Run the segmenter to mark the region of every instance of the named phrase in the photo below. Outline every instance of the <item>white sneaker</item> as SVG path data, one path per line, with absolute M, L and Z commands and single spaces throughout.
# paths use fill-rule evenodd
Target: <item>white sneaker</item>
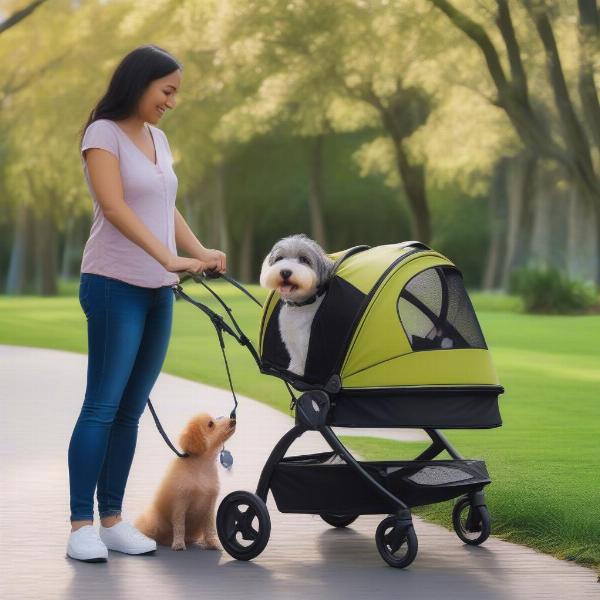
M 105 544 L 101 540 L 95 528 L 91 525 L 85 525 L 76 530 L 71 532 L 68 540 L 67 551 L 68 556 L 75 559 L 87 562 L 106 562 L 108 557 L 108 550 Z
M 110 527 L 106 527 L 100 526 L 100 537 L 108 549 L 129 554 L 147 554 L 155 551 L 157 547 L 156 541 L 146 536 L 128 522 L 121 521 Z

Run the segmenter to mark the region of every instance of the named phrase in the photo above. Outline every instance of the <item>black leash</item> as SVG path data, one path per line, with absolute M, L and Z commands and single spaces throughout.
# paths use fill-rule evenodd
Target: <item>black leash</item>
M 242 340 L 225 322 L 222 317 L 211 309 L 189 297 L 181 288 L 181 286 L 177 286 L 174 290 L 174 292 L 178 298 L 181 297 L 202 310 L 208 315 L 216 330 L 223 356 L 230 386 L 234 399 L 234 408 L 230 414 L 230 418 L 236 419 L 236 411 L 238 403 L 232 383 L 230 371 L 225 352 L 225 344 L 222 331 L 226 331 L 236 339 L 240 344 L 245 345 L 246 343 L 250 344 L 250 341 L 244 336 L 245 340 Z
M 148 398 L 147 402 L 150 410 L 153 417 L 158 430 L 168 446 L 172 449 L 175 454 L 181 458 L 184 458 L 190 456 L 186 453 L 180 453 L 176 448 L 171 442 L 163 428 L 160 422 L 152 404 L 150 398 Z
M 176 299 L 183 299 L 200 309 L 207 315 L 215 327 L 221 348 L 230 386 L 234 400 L 234 407 L 229 416 L 235 420 L 238 401 L 233 386 L 231 375 L 225 351 L 225 345 L 223 331 L 235 338 L 239 344 L 248 348 L 260 369 L 261 365 L 261 360 L 256 350 L 250 340 L 242 331 L 234 317 L 231 310 L 223 301 L 206 283 L 203 279 L 222 277 L 242 291 L 262 308 L 264 307 L 255 297 L 238 282 L 224 273 L 210 272 L 203 274 L 187 274 L 180 278 L 180 283 L 172 287 Z M 232 321 L 237 333 L 224 321 L 223 317 L 207 306 L 193 299 L 182 290 L 181 283 L 190 279 L 201 284 L 208 289 L 224 308 Z M 179 452 L 169 439 L 160 422 L 149 397 L 147 402 L 159 432 L 167 444 L 178 457 L 185 458 L 189 454 Z M 283 380 L 291 396 L 290 411 L 296 404 L 297 400 L 288 382 Z
M 217 300 L 223 307 L 227 313 L 238 333 L 237 336 L 230 328 L 228 333 L 234 337 L 242 346 L 247 346 L 260 369 L 261 363 L 260 358 L 254 347 L 242 330 L 235 319 L 232 311 L 218 295 L 213 289 L 208 286 L 203 277 L 199 277 L 190 275 L 182 278 L 180 284 L 187 280 L 191 278 L 198 283 L 202 284 Z M 234 279 L 223 273 L 216 275 L 207 275 L 207 277 L 214 278 L 221 276 L 242 291 L 262 308 L 263 306 L 253 295 Z M 180 285 L 177 288 L 177 293 L 180 293 L 184 298 L 197 306 L 200 305 L 183 293 Z M 211 312 L 227 327 L 227 325 L 219 314 Z M 206 305 L 201 305 L 202 310 L 207 309 Z

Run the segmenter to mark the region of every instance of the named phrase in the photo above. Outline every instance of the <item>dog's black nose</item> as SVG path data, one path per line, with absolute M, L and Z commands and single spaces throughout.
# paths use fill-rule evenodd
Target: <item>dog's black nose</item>
M 293 271 L 286 269 L 284 269 L 280 271 L 280 274 L 283 279 L 287 279 L 291 276 L 292 272 Z

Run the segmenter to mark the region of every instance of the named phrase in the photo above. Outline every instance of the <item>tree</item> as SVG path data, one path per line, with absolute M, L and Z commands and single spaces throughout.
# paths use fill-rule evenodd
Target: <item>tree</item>
M 23 8 L 19 10 L 17 10 L 4 20 L 0 22 L 0 34 L 13 27 L 33 13 L 42 4 L 47 0 L 36 0 L 31 2 Z
M 432 232 L 427 201 L 425 160 L 410 150 L 410 139 L 429 118 L 433 103 L 420 67 L 420 51 L 430 57 L 441 50 L 439 37 L 425 29 L 421 13 L 408 9 L 402 13 L 384 3 L 373 3 L 348 0 L 334 2 L 294 1 L 283 3 L 274 0 L 257 2 L 248 0 L 230 4 L 230 11 L 223 10 L 224 29 L 227 33 L 224 49 L 231 48 L 228 65 L 236 58 L 240 69 L 262 75 L 255 92 L 223 119 L 223 128 L 242 138 L 249 129 L 260 132 L 283 122 L 291 123 L 298 134 L 314 136 L 313 180 L 318 183 L 319 155 L 323 136 L 330 132 L 350 131 L 368 127 L 382 127 L 395 155 L 394 164 L 398 182 L 402 182 L 412 218 L 413 236 L 428 242 Z M 232 56 L 244 49 L 245 57 Z
M 521 50 L 520 42 L 516 33 L 511 10 L 508 0 L 496 0 L 494 22 L 505 48 L 510 75 L 503 65 L 498 48 L 484 27 L 448 0 L 428 0 L 448 16 L 451 22 L 477 45 L 483 54 L 489 74 L 495 86 L 496 94 L 493 103 L 504 110 L 525 147 L 534 155 L 557 162 L 566 169 L 578 193 L 593 206 L 596 222 L 596 280 L 600 283 L 600 165 L 594 163 L 593 154 L 600 152 L 600 113 L 596 88 L 593 78 L 592 58 L 598 47 L 598 15 L 594 0 L 578 0 L 579 38 L 578 91 L 582 108 L 579 115 L 572 97 L 573 84 L 569 85 L 555 32 L 555 25 L 550 10 L 543 0 L 522 0 L 523 7 L 534 25 L 545 56 L 547 76 L 552 95 L 555 114 L 562 131 L 560 138 L 552 134 L 551 121 L 540 107 L 531 101 L 529 82 L 530 77 Z M 560 10 L 568 13 L 570 5 L 564 2 Z
M 98 45 L 103 35 L 110 36 L 114 48 L 119 51 L 119 41 L 125 44 L 131 41 L 116 35 L 124 13 L 129 7 L 91 3 L 81 6 L 65 2 L 41 6 L 29 19 L 27 27 L 15 27 L 5 33 L 0 40 L 0 59 L 7 67 L 0 76 L 0 130 L 7 150 L 3 157 L 4 187 L 7 193 L 0 199 L 4 213 L 15 218 L 12 253 L 5 287 L 8 293 L 21 293 L 28 288 L 43 294 L 55 294 L 58 262 L 59 236 L 79 214 L 87 212 L 87 200 L 78 157 L 79 130 L 101 88 L 105 83 L 107 44 Z

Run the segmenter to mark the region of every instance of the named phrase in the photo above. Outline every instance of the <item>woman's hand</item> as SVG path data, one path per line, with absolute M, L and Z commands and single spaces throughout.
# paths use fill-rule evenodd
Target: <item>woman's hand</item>
M 205 249 L 201 257 L 200 258 L 202 261 L 210 263 L 214 265 L 214 269 L 219 272 L 226 272 L 226 254 L 219 250 L 215 249 Z
M 181 257 L 172 255 L 165 266 L 166 270 L 170 272 L 183 272 L 200 273 L 215 268 L 215 264 L 210 262 L 203 261 L 193 258 Z

